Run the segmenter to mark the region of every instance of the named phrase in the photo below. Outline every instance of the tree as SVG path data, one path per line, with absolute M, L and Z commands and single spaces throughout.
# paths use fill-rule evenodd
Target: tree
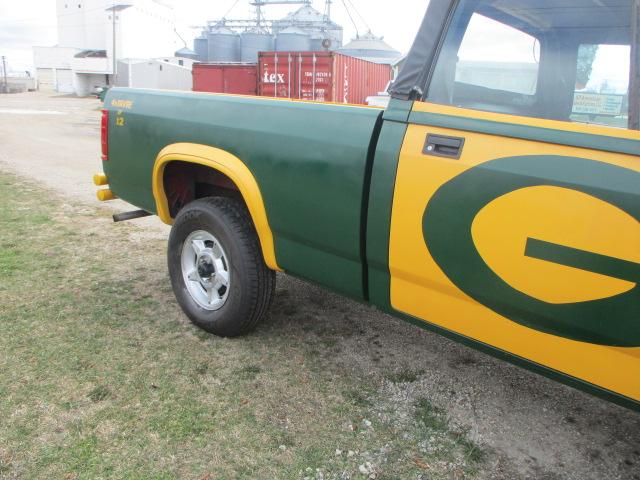
M 578 52 L 578 54 L 576 84 L 579 89 L 584 88 L 588 83 L 592 72 L 593 66 L 599 47 L 599 45 L 581 45 Z

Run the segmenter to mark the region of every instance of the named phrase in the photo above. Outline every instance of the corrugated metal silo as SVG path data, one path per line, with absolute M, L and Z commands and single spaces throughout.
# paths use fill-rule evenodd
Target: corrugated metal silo
M 241 62 L 246 63 L 257 63 L 258 57 L 258 52 L 267 51 L 272 51 L 274 48 L 274 39 L 272 35 L 265 31 L 259 30 L 249 30 L 241 34 Z
M 343 31 L 342 27 L 338 26 L 332 22 L 328 22 L 327 27 L 326 34 L 327 32 L 327 38 L 331 39 L 332 43 L 331 48 L 333 50 L 340 48 L 343 44 Z
M 311 51 L 327 51 L 334 50 L 341 45 L 334 39 L 327 35 L 320 34 L 316 34 L 311 36 L 310 47 Z
M 194 50 L 197 56 L 199 61 L 204 62 L 208 62 L 208 39 L 205 37 L 198 37 L 200 38 L 195 38 L 194 43 Z
M 310 35 L 306 32 L 300 29 L 293 27 L 289 27 L 279 32 L 276 38 L 276 51 L 309 51 L 311 48 L 311 42 Z
M 346 45 L 338 49 L 339 53 L 371 61 L 378 63 L 393 64 L 402 57 L 402 54 L 386 43 L 382 37 L 378 37 L 369 32 L 356 38 Z
M 324 50 L 323 43 L 324 38 L 320 36 L 313 35 L 310 40 L 310 50 L 315 51 L 319 51 Z
M 320 46 L 323 39 L 328 39 L 332 41 L 331 49 L 339 48 L 342 44 L 343 36 L 343 28 L 315 9 L 310 5 L 302 5 L 297 11 L 290 13 L 283 18 L 273 22 L 273 31 L 276 34 L 292 27 L 301 29 L 311 35 L 311 44 L 310 48 L 314 50 L 326 50 Z
M 233 31 L 222 26 L 211 28 L 208 34 L 208 56 L 207 61 L 212 62 L 238 62 L 240 59 L 240 35 Z

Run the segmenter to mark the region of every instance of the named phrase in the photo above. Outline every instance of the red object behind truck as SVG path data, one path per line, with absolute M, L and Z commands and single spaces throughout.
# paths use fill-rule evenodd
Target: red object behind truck
M 366 98 L 384 90 L 392 77 L 392 70 L 390 65 L 379 64 L 333 52 L 263 52 L 259 53 L 258 68 L 259 95 L 280 98 L 287 98 L 339 103 L 366 104 Z
M 193 91 L 204 92 L 237 94 L 250 95 L 257 95 L 257 68 L 255 64 L 239 64 L 219 63 L 215 64 L 201 63 L 195 63 L 193 66 Z

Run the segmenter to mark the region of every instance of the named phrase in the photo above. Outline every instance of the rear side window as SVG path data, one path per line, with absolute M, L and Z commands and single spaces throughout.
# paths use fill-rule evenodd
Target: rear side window
M 539 42 L 530 35 L 514 28 L 474 12 L 467 28 L 457 55 L 455 82 L 462 84 L 483 87 L 491 90 L 515 93 L 526 95 L 534 95 L 537 89 L 539 48 Z
M 425 99 L 431 102 L 499 113 L 628 128 L 630 110 L 639 99 L 629 99 L 631 63 L 631 30 L 632 0 L 601 1 L 585 0 L 461 0 L 444 39 Z

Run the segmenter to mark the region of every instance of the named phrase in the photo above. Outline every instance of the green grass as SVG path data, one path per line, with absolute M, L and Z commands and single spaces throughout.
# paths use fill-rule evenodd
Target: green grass
M 410 368 L 404 368 L 399 371 L 392 373 L 387 376 L 388 380 L 394 383 L 400 384 L 403 383 L 411 383 L 416 382 L 419 378 L 424 372 L 419 370 L 414 370 Z
M 387 394 L 384 386 L 416 381 L 421 372 L 401 371 L 390 384 L 384 375 L 366 377 L 345 368 L 341 358 L 341 338 L 359 334 L 319 324 L 308 315 L 317 306 L 294 300 L 285 289 L 275 303 L 269 320 L 254 334 L 239 340 L 219 339 L 191 326 L 176 306 L 168 281 L 165 264 L 165 240 L 141 236 L 137 226 L 110 224 L 108 212 L 97 210 L 93 216 L 15 177 L 0 173 L 0 437 L 0 478 L 127 479 L 209 479 L 367 478 L 358 471 L 368 461 L 378 478 L 451 478 L 452 469 L 469 478 L 482 466 L 482 451 L 464 434 L 453 431 L 443 414 L 427 402 L 401 407 Z

